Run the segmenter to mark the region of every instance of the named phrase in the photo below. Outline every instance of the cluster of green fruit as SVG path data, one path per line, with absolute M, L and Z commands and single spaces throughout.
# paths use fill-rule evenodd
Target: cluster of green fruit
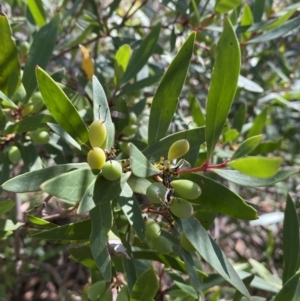
M 159 223 L 154 220 L 149 218 L 150 219 L 147 219 L 145 223 L 146 239 L 149 246 L 153 249 L 154 249 L 160 253 L 165 254 L 170 254 L 172 251 L 172 243 L 165 237 L 161 235 L 161 228 L 159 224 Z M 183 231 L 180 234 L 180 239 L 179 239 L 181 247 L 187 251 L 191 252 L 195 252 L 195 248 L 193 246 L 187 238 Z
M 97 171 L 102 170 L 102 174 L 105 179 L 112 181 L 116 180 L 121 177 L 122 171 L 122 166 L 118 161 L 109 159 L 107 161 L 107 156 L 105 151 L 107 142 L 107 129 L 105 123 L 100 120 L 95 120 L 91 125 L 89 129 L 89 141 L 92 147 L 92 148 L 88 153 L 87 157 L 87 161 L 91 169 Z
M 201 192 L 199 185 L 189 180 L 183 179 L 179 179 L 177 180 L 173 180 L 170 184 L 176 195 L 179 195 L 179 197 L 171 197 L 169 206 L 171 213 L 180 218 L 186 218 L 190 217 L 193 213 L 193 205 L 185 199 L 192 200 L 197 198 L 200 196 Z M 150 202 L 154 204 L 161 204 L 167 202 L 166 197 L 168 189 L 161 183 L 156 182 L 149 185 L 146 191 L 146 195 Z

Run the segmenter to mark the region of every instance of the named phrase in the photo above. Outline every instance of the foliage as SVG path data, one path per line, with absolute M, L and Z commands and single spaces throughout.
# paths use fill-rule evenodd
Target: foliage
M 284 215 L 282 280 L 253 258 L 240 268 L 229 260 L 210 234 L 209 229 L 218 215 L 234 218 L 234 224 L 258 219 L 257 205 L 247 200 L 250 187 L 278 186 L 279 182 L 289 183 L 289 178 L 297 173 L 299 139 L 297 128 L 299 107 L 297 86 L 299 82 L 297 29 L 300 25 L 299 4 L 256 0 L 248 2 L 223 0 L 213 1 L 114 1 L 101 3 L 94 1 L 62 1 L 60 8 L 38 1 L 8 1 L 0 10 L 0 40 L 7 46 L 0 54 L 0 99 L 0 148 L 1 183 L 0 222 L 1 239 L 9 241 L 14 235 L 31 235 L 30 244 L 48 241 L 69 248 L 70 257 L 90 270 L 92 284 L 80 293 L 83 300 L 112 300 L 112 287 L 120 286 L 116 300 L 191 300 L 228 298 L 236 301 L 264 297 L 250 294 L 248 288 L 252 286 L 272 293 L 275 300 L 296 300 L 300 297 L 299 282 L 299 220 L 294 202 L 287 193 Z M 26 216 L 24 222 L 10 217 L 14 204 L 9 193 L 36 195 L 36 200 L 29 202 L 29 213 L 42 206 L 55 208 L 55 200 L 59 201 L 60 215 L 68 219 L 63 225 L 50 222 L 58 216 L 43 215 L 41 210 Z M 152 265 L 153 261 L 162 262 L 173 283 L 164 291 L 156 278 L 162 276 Z M 57 279 L 57 275 L 44 263 L 43 268 L 51 270 L 64 298 L 72 299 L 72 294 Z M 28 263 L 33 261 L 17 252 L 8 256 Z M 121 272 L 126 280 L 121 284 L 115 278 Z M 217 285 L 219 289 L 213 297 L 211 288 Z M 3 286 L 3 296 L 10 293 L 8 287 Z M 10 6 L 13 14 L 8 16 L 4 13 Z M 188 248 L 181 247 L 182 236 Z M 158 233 L 150 229 L 149 219 Z

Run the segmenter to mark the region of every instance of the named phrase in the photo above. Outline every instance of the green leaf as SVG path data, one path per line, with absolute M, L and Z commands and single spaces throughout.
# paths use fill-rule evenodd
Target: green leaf
M 5 184 L 2 184 L 10 178 L 10 163 L 7 154 L 3 153 L 5 152 L 0 152 L 0 171 L 1 169 L 0 176 L 0 185 L 1 183 L 0 190 L 0 194 L 2 193 L 2 189 L 4 189 L 3 185 Z
M 48 167 L 43 169 L 26 173 L 15 177 L 2 184 L 2 188 L 7 191 L 16 192 L 27 192 L 40 191 L 40 185 L 44 182 L 50 179 L 58 176 L 69 171 L 80 168 L 86 168 L 88 167 L 87 163 L 69 163 L 71 164 L 66 164 L 55 166 Z
M 73 138 L 81 145 L 83 144 L 87 144 L 89 140 L 88 135 L 88 130 L 86 125 L 80 116 L 78 112 L 72 103 L 61 89 L 49 75 L 45 71 L 38 67 L 36 69 L 36 75 L 40 91 L 43 97 L 44 102 L 51 114 L 58 124 Z
M 68 251 L 69 251 L 71 255 L 70 257 L 74 260 L 91 269 L 96 269 L 97 267 L 92 255 L 90 247 L 85 245 L 85 246 L 78 247 L 74 248 L 69 248 Z
M 224 14 L 228 12 L 233 9 L 242 4 L 242 0 L 217 0 L 215 5 L 214 10 L 215 12 L 220 14 Z
M 93 76 L 92 82 L 93 92 L 93 110 L 94 120 L 98 120 L 99 119 L 103 120 L 106 126 L 107 132 L 107 147 L 109 151 L 114 145 L 114 140 L 115 134 L 114 125 L 111 118 L 110 110 L 105 93 L 102 86 L 96 77 L 97 76 Z
M 3 231 L 14 231 L 16 230 L 23 225 L 25 224 L 23 223 L 17 222 L 15 225 L 14 222 L 12 220 L 8 219 L 0 219 L 0 230 Z
M 21 145 L 20 144 L 20 149 L 22 157 L 24 163 L 23 168 L 24 171 L 32 171 L 39 170 L 43 168 L 43 163 L 40 156 L 39 155 L 36 148 L 33 144 L 34 143 L 29 143 Z
M 154 26 L 152 30 L 142 41 L 139 48 L 134 52 L 131 58 L 124 75 L 123 75 L 122 79 L 122 83 L 126 83 L 128 81 L 132 78 L 136 76 L 139 71 L 147 64 L 148 60 L 150 57 L 154 52 L 158 39 L 161 27 L 160 23 L 155 26 Z
M 79 169 L 62 174 L 45 182 L 40 186 L 43 191 L 62 200 L 73 203 L 75 202 L 79 202 L 87 189 L 96 177 L 90 168 L 86 169 Z
M 91 182 L 83 195 L 80 203 L 78 209 L 79 214 L 85 213 L 89 211 L 99 204 L 108 202 L 119 196 L 130 174 L 122 174 L 120 178 L 114 181 L 110 181 L 106 179 L 100 175 L 97 178 L 95 182 Z
M 246 116 L 246 110 L 247 112 L 246 104 L 242 102 L 238 108 L 238 109 L 235 113 L 232 123 L 232 128 L 234 128 L 239 132 L 241 132 L 243 126 L 245 122 Z
M 247 286 L 249 286 L 253 280 L 255 276 L 256 275 L 251 275 L 243 279 L 243 283 Z M 237 290 L 234 296 L 232 301 L 240 301 L 242 299 L 243 295 L 238 291 Z
M 188 130 L 175 133 L 167 136 L 168 137 L 163 138 L 151 145 L 142 152 L 149 159 L 158 162 L 161 157 L 167 158 L 169 148 L 175 141 L 186 138 L 189 142 L 190 148 L 188 152 L 184 157 L 185 160 L 189 162 L 193 167 L 199 155 L 199 149 L 201 144 L 205 142 L 205 130 L 204 126 L 199 128 L 196 128 Z
M 0 99 L 4 100 L 3 101 L 2 104 L 5 103 L 5 104 L 8 108 L 17 109 L 18 107 L 14 102 L 1 91 L 0 92 Z M 1 116 L 2 120 L 5 120 L 3 116 L 5 115 Z M 0 56 L 0 65 L 1 63 L 1 54 Z M 0 17 L 1 19 L 1 15 Z
M 40 218 L 33 216 L 27 214 L 26 217 L 32 224 L 40 226 L 46 229 L 51 229 L 56 228 L 59 226 L 57 225 Z
M 82 241 L 80 242 L 88 241 L 91 234 L 91 221 L 92 220 L 89 219 L 81 221 L 74 223 L 72 223 L 67 225 L 61 226 L 48 230 L 42 231 L 37 232 L 39 233 L 32 234 L 32 237 L 40 239 L 48 240 L 61 241 Z
M 241 26 L 245 27 L 249 27 L 251 26 L 253 22 L 253 18 L 251 10 L 248 4 L 246 3 L 245 2 L 243 12 L 241 20 Z M 250 38 L 251 34 L 252 33 L 245 31 L 242 35 L 242 41 L 248 40 Z
M 283 228 L 283 271 L 282 280 L 283 284 L 286 284 L 290 278 L 294 276 L 299 267 L 300 262 L 299 257 L 300 252 L 299 229 L 299 221 L 297 212 L 293 201 L 289 195 L 287 195 L 287 200 L 286 204 L 284 221 Z M 288 298 L 284 300 L 289 300 Z
M 46 123 L 48 122 L 52 122 L 54 121 L 51 115 L 40 114 L 36 114 L 38 115 L 29 116 L 13 124 L 9 125 L 5 131 L 6 134 L 10 134 L 15 133 L 15 134 L 20 133 L 24 133 L 29 131 L 44 130 L 49 130 L 49 129 Z
M 191 58 L 193 51 L 196 32 L 193 32 L 182 46 L 178 53 L 169 66 L 157 89 L 152 102 L 149 120 L 148 135 L 148 144 L 151 145 L 160 139 L 164 137 L 172 120 L 178 104 L 178 99 L 185 81 Z
M 181 254 L 185 263 L 190 282 L 196 292 L 201 293 L 202 293 L 202 288 L 200 283 L 199 278 L 196 271 L 195 264 L 191 253 L 181 248 Z
M 0 54 L 0 68 L 1 72 L 0 81 L 0 90 L 4 92 L 5 95 L 11 96 L 15 91 L 19 82 L 20 81 L 15 81 L 11 90 L 9 87 L 12 73 L 15 74 L 17 78 L 20 76 L 20 65 L 18 53 L 16 45 L 12 37 L 12 33 L 7 16 L 1 11 L 0 14 L 0 39 L 2 47 Z
M 264 13 L 265 1 L 266 0 L 255 0 L 254 3 L 253 8 L 253 12 L 254 22 L 256 23 L 260 22 Z
M 282 157 L 264 157 L 256 156 L 258 157 L 251 156 L 250 157 L 240 158 L 227 163 L 227 165 L 237 170 L 242 173 L 255 177 L 260 178 L 266 178 L 274 176 L 278 171 L 279 168 L 282 161 Z
M 263 130 L 266 123 L 267 115 L 268 108 L 266 106 L 259 115 L 257 115 L 253 122 L 253 124 L 251 128 L 247 134 L 247 138 L 249 138 L 253 136 L 261 134 L 261 133 Z
M 131 49 L 130 45 L 126 44 L 123 44 L 118 50 L 115 56 L 114 69 L 115 72 L 114 81 L 115 86 L 117 87 L 120 85 L 122 77 L 126 70 L 130 59 L 131 53 Z
M 111 267 L 111 262 L 107 247 L 108 237 L 107 235 L 111 227 L 112 223 L 112 211 L 110 202 L 109 202 L 99 204 L 94 208 L 90 212 L 91 221 L 92 225 L 92 230 L 90 240 L 90 245 L 92 254 L 98 268 L 101 274 L 106 281 L 110 283 L 112 274 Z
M 1 216 L 5 214 L 11 210 L 15 205 L 15 202 L 12 200 L 1 200 L 0 203 L 0 216 Z
M 276 150 L 280 149 L 283 139 L 284 138 L 281 138 L 276 141 L 264 141 L 259 144 L 250 154 L 251 155 L 262 155 L 273 152 Z
M 280 182 L 295 174 L 299 172 L 299 169 L 280 170 L 277 174 L 272 177 L 266 179 L 262 178 L 252 177 L 239 172 L 235 170 L 214 169 L 210 170 L 227 180 L 232 182 L 243 186 L 256 187 L 261 187 L 274 185 L 275 183 Z
M 124 86 L 123 85 L 121 92 L 116 96 L 118 97 L 143 89 L 143 88 L 155 85 L 161 79 L 163 75 L 162 74 L 158 74 L 156 75 L 150 76 L 144 79 L 137 81 L 133 83 L 129 83 Z
M 274 301 L 282 301 L 293 300 L 294 295 L 296 291 L 299 281 L 300 272 L 297 272 L 294 276 L 288 279 L 287 282 L 285 282 L 282 288 L 273 300 Z M 299 253 L 298 254 L 299 256 Z
M 205 126 L 205 118 L 202 111 L 200 104 L 200 102 L 193 96 L 195 95 L 190 95 L 189 97 L 190 111 L 193 118 L 193 122 L 199 127 Z
M 279 26 L 287 21 L 290 17 L 294 15 L 294 14 L 297 10 L 297 8 L 293 8 L 295 9 L 290 10 L 285 14 L 280 17 L 270 24 L 265 27 L 264 29 L 267 30 L 273 29 Z
M 133 192 L 141 194 L 145 194 L 146 190 L 151 183 L 150 181 L 144 178 L 137 177 L 133 175 L 131 175 L 128 180 L 127 183 L 130 187 Z
M 177 257 L 171 256 L 173 255 L 168 255 L 156 252 L 156 251 L 148 251 L 142 250 L 144 251 L 135 251 L 131 254 L 133 254 L 133 258 L 138 259 L 148 260 L 162 262 L 165 266 L 165 267 L 169 268 L 169 267 L 175 270 L 183 273 L 187 273 L 187 269 L 185 263 Z M 208 275 L 202 271 L 198 269 L 196 269 L 198 277 L 208 277 Z
M 145 238 L 145 223 L 140 209 L 139 204 L 133 192 L 127 183 L 126 182 L 121 193 L 119 197 L 118 196 L 118 200 L 123 212 L 127 218 L 129 223 L 133 228 L 135 232 L 141 241 L 143 242 Z
M 146 270 L 137 280 L 134 285 L 133 289 L 131 293 L 130 301 L 152 301 L 156 294 L 158 289 L 158 283 L 155 272 L 154 272 L 153 268 L 149 268 L 151 269 Z
M 253 136 L 242 142 L 238 148 L 234 153 L 231 159 L 233 160 L 247 155 L 248 154 L 252 151 L 254 150 L 261 140 L 263 136 L 264 135 L 256 135 L 258 136 Z
M 119 292 L 118 293 L 116 301 L 130 301 L 130 299 L 129 290 L 127 285 L 123 285 L 123 286 Z
M 238 195 L 225 186 L 209 178 L 200 175 L 192 174 L 187 175 L 181 175 L 181 177 L 191 180 L 199 185 L 202 189 L 202 193 L 199 198 L 193 200 L 193 204 L 200 204 L 204 208 L 211 211 L 218 212 L 228 215 L 232 217 L 237 218 L 248 220 L 253 220 L 258 218 L 256 210 L 252 207 L 246 204 L 242 198 Z
M 27 0 L 26 2 L 35 21 L 38 26 L 41 27 L 46 24 L 46 17 L 45 12 L 43 6 L 43 2 L 40 0 Z
M 47 122 L 47 125 L 57 134 L 67 142 L 74 147 L 79 150 L 82 151 L 82 149 L 80 145 L 65 131 L 64 130 L 60 125 L 52 123 Z
M 23 76 L 22 80 L 24 87 L 26 91 L 26 98 L 29 99 L 36 88 L 37 83 L 36 80 L 40 81 L 35 75 L 35 70 L 36 66 L 45 69 L 53 53 L 57 38 L 60 24 L 60 19 L 58 13 L 50 22 L 44 26 L 37 32 L 31 45 L 29 53 L 25 64 Z M 46 94 L 48 93 L 47 97 L 54 101 L 54 100 L 57 95 L 52 95 L 51 91 L 47 91 Z M 44 101 L 46 97 L 43 95 Z
M 224 25 L 224 29 L 219 41 L 217 51 L 217 55 L 212 75 L 210 87 L 207 100 L 206 119 L 206 131 L 207 153 L 208 159 L 212 156 L 215 146 L 218 141 L 223 129 L 235 94 L 240 70 L 240 50 L 238 41 L 229 19 L 225 17 Z
M 238 82 L 238 87 L 241 88 L 245 89 L 245 90 L 253 92 L 260 93 L 264 92 L 264 89 L 256 83 L 253 81 L 241 75 L 239 75 Z
M 298 16 L 286 22 L 282 25 L 279 27 L 277 27 L 267 32 L 247 41 L 248 45 L 250 43 L 261 43 L 276 39 L 283 36 L 289 32 L 289 31 L 294 30 L 300 26 L 300 16 Z
M 215 242 L 208 234 L 202 226 L 194 217 L 191 217 L 187 219 L 181 219 L 176 218 L 176 222 L 179 226 L 184 232 L 188 239 L 194 247 L 204 260 L 212 266 L 221 276 L 238 290 L 244 296 L 249 299 L 251 298 L 244 284 L 230 263 L 227 259 L 225 255 Z
M 134 175 L 144 178 L 152 176 L 160 173 L 160 170 L 155 167 L 139 150 L 134 144 L 130 143 L 129 145 L 130 149 L 130 157 L 131 169 Z

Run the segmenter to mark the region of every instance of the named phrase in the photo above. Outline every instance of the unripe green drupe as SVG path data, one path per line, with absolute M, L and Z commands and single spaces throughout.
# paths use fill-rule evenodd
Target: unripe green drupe
M 194 199 L 198 198 L 201 194 L 201 189 L 199 185 L 189 180 L 183 179 L 179 179 L 171 182 L 171 186 L 174 188 L 175 192 L 179 194 L 182 197 L 188 199 Z
M 103 166 L 105 164 L 106 158 L 105 153 L 101 148 L 95 147 L 94 148 L 90 150 L 87 157 L 87 161 L 91 169 L 100 170 Z
M 184 156 L 189 150 L 190 146 L 188 140 L 184 139 L 183 139 L 176 141 L 173 143 L 169 149 L 168 154 L 168 160 L 171 161 L 175 159 L 177 159 Z
M 33 142 L 40 144 L 47 144 L 49 142 L 50 138 L 49 133 L 46 131 L 33 131 L 29 133 L 29 135 L 31 138 Z
M 121 177 L 122 171 L 122 167 L 120 163 L 118 161 L 114 160 L 110 160 L 106 162 L 105 163 L 102 168 L 102 176 L 108 180 L 112 181 L 116 180 Z
M 105 141 L 107 133 L 106 125 L 100 120 L 95 120 L 91 125 L 89 129 L 89 140 L 92 147 L 97 147 L 101 148 L 101 147 Z
M 14 164 L 18 162 L 21 158 L 21 153 L 18 147 L 16 146 L 11 146 L 8 151 L 8 158 L 10 161 L 10 162 Z
M 158 223 L 155 220 L 151 219 L 147 219 L 146 223 L 145 224 L 145 229 L 146 235 L 152 238 L 156 238 L 156 237 L 160 236 L 160 227 Z
M 181 198 L 173 197 L 171 200 L 170 211 L 176 216 L 180 218 L 189 218 L 193 213 L 194 212 L 193 207 L 189 202 Z
M 150 202 L 155 204 L 159 204 L 164 200 L 166 193 L 166 188 L 163 184 L 159 183 L 153 183 L 149 185 L 146 190 L 146 195 Z
M 150 247 L 159 252 L 159 253 L 166 254 L 170 254 L 172 251 L 172 246 L 169 240 L 163 236 L 159 236 L 155 238 L 152 238 L 149 242 Z
M 88 292 L 88 296 L 89 300 L 94 301 L 95 301 L 99 300 L 102 295 L 105 291 L 106 286 L 106 282 L 102 280 L 103 281 L 98 281 L 94 283 L 89 287 Z

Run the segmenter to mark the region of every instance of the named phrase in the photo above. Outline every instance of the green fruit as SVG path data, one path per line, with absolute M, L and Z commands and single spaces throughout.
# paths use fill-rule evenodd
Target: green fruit
M 199 185 L 189 180 L 181 179 L 177 180 L 175 180 L 171 182 L 171 186 L 174 188 L 175 192 L 179 194 L 182 197 L 188 199 L 194 199 L 198 198 L 201 194 L 201 189 Z
M 159 183 L 153 183 L 149 185 L 146 190 L 146 195 L 150 202 L 155 204 L 159 204 L 164 200 L 166 193 L 166 188 L 163 184 Z
M 190 242 L 183 231 L 182 233 L 181 231 L 180 236 L 180 244 L 182 247 L 184 249 L 189 252 L 195 252 L 196 250 L 192 244 Z
M 122 131 L 122 133 L 126 135 L 127 136 L 131 136 L 135 134 L 137 130 L 137 125 L 131 124 L 133 125 L 127 125 Z
M 16 146 L 11 146 L 8 151 L 8 158 L 10 161 L 10 162 L 14 164 L 20 161 L 21 157 L 21 153 L 18 147 Z
M 99 300 L 101 296 L 105 291 L 106 286 L 106 282 L 104 281 L 97 281 L 90 286 L 88 290 L 88 296 L 89 300 L 94 301 L 95 301 Z
M 25 41 L 21 43 L 19 47 L 20 56 L 24 56 L 23 57 L 28 55 L 30 47 L 30 44 L 26 41 Z
M 181 198 L 174 197 L 176 198 L 171 198 L 171 200 L 170 211 L 176 216 L 180 218 L 189 218 L 193 213 L 194 212 L 193 207 L 189 202 Z
M 87 158 L 87 161 L 91 169 L 93 169 L 100 170 L 103 166 L 105 164 L 106 158 L 105 153 L 101 148 L 95 147 L 89 151 Z
M 162 236 L 158 236 L 157 238 L 151 238 L 148 242 L 150 247 L 155 250 L 159 252 L 159 253 L 166 254 L 166 255 L 171 253 L 172 251 L 172 245 L 168 239 Z
M 30 114 L 31 114 L 32 110 L 33 110 L 33 106 L 30 100 L 23 108 L 21 112 L 22 116 L 24 117 Z
M 160 234 L 161 230 L 159 225 L 156 221 L 152 219 L 148 219 L 145 224 L 145 231 L 146 235 L 152 238 L 156 238 L 156 237 L 160 236 Z
M 33 142 L 40 144 L 47 144 L 49 142 L 50 138 L 50 136 L 48 132 L 46 131 L 33 131 L 29 133 L 29 135 L 31 138 Z
M 182 139 L 173 143 L 169 149 L 168 154 L 168 160 L 171 161 L 175 159 L 177 159 L 184 156 L 189 150 L 190 146 L 188 141 L 186 139 Z
M 34 93 L 31 99 L 31 100 L 33 104 L 33 108 L 32 113 L 35 113 L 41 110 L 44 106 L 43 98 L 41 93 L 39 92 L 35 92 L 37 93 Z
M 92 147 L 97 147 L 101 148 L 101 147 L 105 141 L 107 133 L 106 125 L 100 120 L 95 120 L 91 125 L 89 129 L 89 140 Z
M 120 178 L 122 173 L 122 168 L 121 164 L 117 161 L 113 160 L 106 161 L 102 168 L 102 175 L 108 180 L 112 181 L 116 180 Z
M 129 125 L 135 124 L 137 120 L 137 117 L 135 113 L 134 112 L 130 112 L 129 115 Z

